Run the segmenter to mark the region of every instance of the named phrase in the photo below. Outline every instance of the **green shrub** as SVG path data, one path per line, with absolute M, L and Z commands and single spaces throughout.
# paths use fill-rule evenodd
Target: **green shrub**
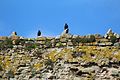
M 95 36 L 93 35 L 91 35 L 90 38 L 85 37 L 83 38 L 77 37 L 73 39 L 72 38 L 72 43 L 75 45 L 79 45 L 79 43 L 88 43 L 95 42 Z
M 56 46 L 60 48 L 61 47 L 63 47 L 63 44 L 61 42 L 58 42 L 57 44 L 56 42 Z
M 9 48 L 13 48 L 12 40 L 11 39 L 7 39 L 5 40 L 1 43 L 0 44 L 0 48 L 3 49 Z
M 45 65 L 48 66 L 53 67 L 54 63 L 51 59 L 47 59 L 45 62 Z
M 37 46 L 36 44 L 26 44 L 26 45 L 25 49 L 28 50 L 34 49 L 38 47 Z
M 0 71 L 2 71 L 3 70 L 1 64 L 0 65 Z
M 52 47 L 52 45 L 51 41 L 46 41 L 45 46 L 46 44 L 47 49 L 48 48 Z
M 88 43 L 89 41 L 89 39 L 87 38 L 81 38 L 81 41 L 79 42 L 84 43 Z
M 95 42 L 96 40 L 95 41 L 95 36 L 94 35 L 90 35 L 89 42 Z
M 114 44 L 115 43 L 117 39 L 116 36 L 110 36 L 110 41 Z
M 6 74 L 7 77 L 10 78 L 14 78 L 14 72 L 11 70 L 9 70 Z
M 35 76 L 36 72 L 33 68 L 31 72 L 32 73 L 30 77 L 31 78 L 33 78 Z
M 74 45 L 79 45 L 80 41 L 81 43 L 81 38 L 79 37 L 75 37 L 77 38 L 73 38 L 72 41 L 73 45 L 76 46 Z
M 16 39 L 18 40 L 15 40 L 15 44 L 18 45 L 20 45 L 18 44 L 22 41 L 20 39 Z
M 26 40 L 20 40 L 20 42 L 19 43 L 23 46 L 24 45 Z

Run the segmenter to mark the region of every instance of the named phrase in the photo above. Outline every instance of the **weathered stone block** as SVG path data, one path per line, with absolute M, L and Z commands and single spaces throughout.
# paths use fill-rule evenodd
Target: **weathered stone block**
M 5 40 L 9 37 L 4 36 L 0 36 L 0 40 Z
M 46 37 L 39 37 L 35 40 L 40 41 L 45 41 L 46 39 Z
M 67 39 L 65 38 L 61 38 L 60 41 L 63 42 L 67 42 Z
M 71 42 L 67 42 L 68 47 L 69 46 L 73 46 L 73 43 Z
M 37 42 L 41 45 L 45 45 L 46 42 L 44 41 L 39 41 Z

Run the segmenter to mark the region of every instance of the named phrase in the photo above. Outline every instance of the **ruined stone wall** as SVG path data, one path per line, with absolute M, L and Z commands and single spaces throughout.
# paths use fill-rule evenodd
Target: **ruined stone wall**
M 41 46 L 45 48 L 48 47 L 52 48 L 55 47 L 67 47 L 82 46 L 110 46 L 113 44 L 110 42 L 111 41 L 102 37 L 100 38 L 96 38 L 95 36 L 95 40 L 97 41 L 89 42 L 80 42 L 79 38 L 80 39 L 85 38 L 82 36 L 74 35 L 66 34 L 64 35 L 63 35 L 57 38 L 44 37 L 40 37 L 36 38 L 36 43 L 37 43 Z
M 29 38 L 20 39 L 20 37 L 18 36 L 4 37 L 0 37 L 0 40 L 3 41 L 9 38 L 9 39 L 13 40 L 13 44 L 16 45 L 16 40 L 22 40 L 20 41 L 24 40 L 26 44 L 23 45 L 29 44 L 26 46 L 30 46 L 28 45 L 30 44 L 33 45 L 31 44 L 35 44 L 40 48 L 56 48 L 54 47 L 58 48 L 63 47 L 68 47 L 81 46 L 85 45 L 86 46 L 103 46 L 101 45 L 106 46 L 111 46 L 112 43 L 108 41 L 108 40 L 104 38 L 103 39 L 99 38 L 101 39 L 96 39 L 96 42 L 84 43 L 79 42 L 79 40 L 75 41 L 76 38 L 80 39 L 78 38 L 83 38 L 83 37 L 76 35 L 77 36 L 73 35 L 65 34 L 67 35 L 58 36 L 60 37 L 41 37 L 43 36 L 39 37 L 38 37 L 34 39 L 29 39 L 31 38 L 27 39 Z M 101 43 L 98 43 L 99 40 Z M 17 44 L 18 46 L 18 43 Z M 20 44 L 21 46 L 21 43 Z

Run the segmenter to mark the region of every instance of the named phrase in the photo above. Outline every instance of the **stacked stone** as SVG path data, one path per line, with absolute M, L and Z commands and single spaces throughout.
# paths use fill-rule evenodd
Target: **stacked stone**
M 39 37 L 37 38 L 37 42 L 40 46 L 39 45 L 40 48 L 44 48 L 46 41 L 46 37 Z

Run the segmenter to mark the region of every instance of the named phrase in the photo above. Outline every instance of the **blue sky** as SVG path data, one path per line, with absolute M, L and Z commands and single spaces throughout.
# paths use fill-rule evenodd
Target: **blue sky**
M 0 36 L 8 36 L 10 35 L 12 31 L 16 31 L 18 34 L 18 35 L 26 37 L 36 37 L 36 34 L 38 30 L 41 30 L 43 36 L 55 36 L 60 35 L 63 30 L 63 27 L 65 23 L 68 23 L 71 35 L 72 34 L 81 35 L 94 34 L 96 33 L 105 34 L 106 31 L 110 28 L 112 28 L 114 32 L 120 33 L 120 0 L 0 0 Z

